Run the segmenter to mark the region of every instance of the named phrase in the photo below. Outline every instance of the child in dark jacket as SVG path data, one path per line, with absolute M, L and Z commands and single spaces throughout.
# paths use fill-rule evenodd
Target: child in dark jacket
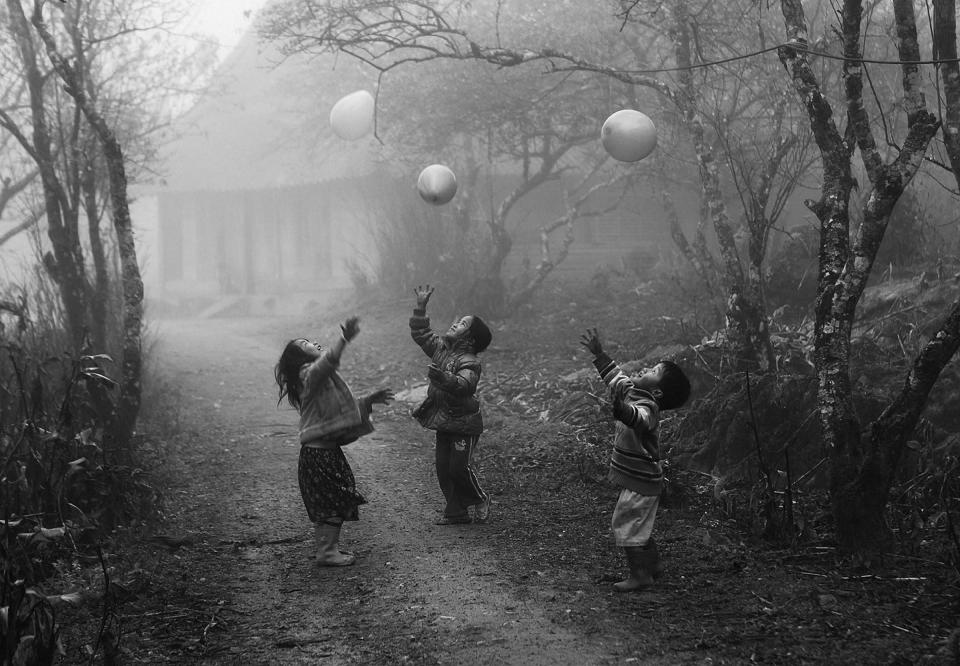
M 302 338 L 288 341 L 274 370 L 279 390 L 279 402 L 285 398 L 300 414 L 299 440 L 301 445 L 298 469 L 298 481 L 309 519 L 314 524 L 317 564 L 321 566 L 346 566 L 355 563 L 354 554 L 338 549 L 342 522 L 359 520 L 358 506 L 367 502 L 357 490 L 354 476 L 341 447 L 373 431 L 370 415 L 374 404 L 388 404 L 394 397 L 391 389 L 381 389 L 357 400 L 338 372 L 341 355 L 347 343 L 359 333 L 359 319 L 351 316 L 341 326 L 341 334 L 334 344 L 326 348 Z
M 488 347 L 493 335 L 480 317 L 473 315 L 458 317 L 444 334 L 440 335 L 430 330 L 430 321 L 426 314 L 426 306 L 434 290 L 429 285 L 415 288 L 417 303 L 409 323 L 413 339 L 432 360 L 428 368 L 429 387 L 426 399 L 412 414 L 424 428 L 436 431 L 435 463 L 438 482 L 446 502 L 442 517 L 436 523 L 443 525 L 488 521 L 490 499 L 481 487 L 471 464 L 471 458 L 484 428 L 479 400 L 475 396 L 481 373 L 481 363 L 477 355 Z M 468 513 L 471 506 L 475 507 L 473 517 Z
M 616 544 L 623 549 L 629 569 L 628 578 L 613 585 L 617 591 L 626 592 L 649 587 L 663 571 L 657 546 L 652 534 L 663 483 L 658 431 L 661 410 L 679 408 L 687 401 L 690 391 L 689 381 L 682 369 L 671 361 L 661 361 L 638 376 L 628 377 L 603 350 L 596 328 L 588 330 L 581 338 L 581 344 L 595 356 L 593 362 L 603 382 L 610 388 L 616 426 L 608 479 L 621 489 L 611 522 Z

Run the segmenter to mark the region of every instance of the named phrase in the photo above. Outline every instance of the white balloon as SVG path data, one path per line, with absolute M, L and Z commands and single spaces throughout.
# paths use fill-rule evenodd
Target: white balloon
M 607 152 L 615 159 L 625 162 L 635 162 L 643 159 L 653 152 L 657 144 L 657 132 L 653 121 L 646 115 L 636 110 L 624 109 L 614 113 L 607 118 L 601 129 L 601 141 Z
M 434 205 L 442 205 L 447 203 L 455 196 L 457 189 L 457 182 L 454 172 L 443 164 L 434 164 L 422 169 L 417 182 L 417 188 L 420 195 L 425 201 Z
M 369 133 L 373 126 L 374 114 L 374 96 L 366 90 L 359 90 L 342 97 L 332 108 L 330 112 L 330 125 L 334 132 L 341 138 L 347 140 L 357 140 Z

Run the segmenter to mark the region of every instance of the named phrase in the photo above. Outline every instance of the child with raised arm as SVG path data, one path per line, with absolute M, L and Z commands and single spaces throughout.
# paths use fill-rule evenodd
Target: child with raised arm
M 652 534 L 664 479 L 661 465 L 658 432 L 661 411 L 681 407 L 689 399 L 690 383 L 682 369 L 673 362 L 664 360 L 637 376 L 630 377 L 604 352 L 597 328 L 592 328 L 581 336 L 581 343 L 594 357 L 593 362 L 603 382 L 610 388 L 616 425 L 608 479 L 622 489 L 612 515 L 611 525 L 616 544 L 623 549 L 629 572 L 628 578 L 613 585 L 618 592 L 638 590 L 651 586 L 662 570 L 658 548 Z
M 286 345 L 274 371 L 279 390 L 278 405 L 285 398 L 300 414 L 299 437 L 301 445 L 298 468 L 299 487 L 309 519 L 314 525 L 317 564 L 321 566 L 348 566 L 355 562 L 354 554 L 338 549 L 342 522 L 359 520 L 358 506 L 367 502 L 357 490 L 354 476 L 341 448 L 374 430 L 370 417 L 374 404 L 388 404 L 394 397 L 391 389 L 380 389 L 358 400 L 338 372 L 342 351 L 359 332 L 359 318 L 350 316 L 341 326 L 341 335 L 328 349 L 304 338 L 291 339 Z
M 481 487 L 471 464 L 471 457 L 477 446 L 483 425 L 480 403 L 475 395 L 481 374 L 481 364 L 478 354 L 485 350 L 493 336 L 481 318 L 474 315 L 458 316 L 443 335 L 432 332 L 425 308 L 434 290 L 428 285 L 415 288 L 416 306 L 409 322 L 412 338 L 431 359 L 428 369 L 429 386 L 425 400 L 412 414 L 424 428 L 436 431 L 435 462 L 437 479 L 445 500 L 443 515 L 436 523 L 441 525 L 464 524 L 475 521 L 480 523 L 488 521 L 490 502 L 489 497 Z M 473 518 L 468 510 L 475 506 Z

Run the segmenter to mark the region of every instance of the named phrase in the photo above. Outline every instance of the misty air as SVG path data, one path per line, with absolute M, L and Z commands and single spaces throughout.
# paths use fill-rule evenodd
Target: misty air
M 955 2 L 612 0 L 3 0 L 0 20 L 0 664 L 571 664 L 960 664 L 960 367 L 960 63 Z

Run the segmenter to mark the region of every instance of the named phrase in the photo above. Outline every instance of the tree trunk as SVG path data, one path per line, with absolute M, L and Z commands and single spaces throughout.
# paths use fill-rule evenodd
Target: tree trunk
M 64 220 L 63 211 L 69 208 L 68 198 L 56 174 L 50 131 L 48 126 L 44 90 L 45 77 L 40 71 L 28 23 L 19 0 L 6 0 L 11 22 L 11 31 L 17 41 L 25 72 L 30 98 L 33 129 L 32 143 L 23 135 L 16 134 L 18 139 L 31 154 L 40 171 L 48 231 L 53 253 L 45 257 L 45 267 L 58 288 L 64 308 L 67 328 L 75 351 L 80 351 L 85 337 L 87 317 L 87 289 L 82 250 L 79 245 L 79 240 Z
M 934 57 L 944 60 L 939 66 L 941 78 L 943 82 L 944 98 L 946 106 L 942 130 L 942 136 L 955 181 L 960 187 L 960 64 L 957 60 L 957 9 L 955 0 L 934 0 Z
M 925 110 L 914 63 L 919 57 L 911 1 L 898 0 L 894 3 L 903 74 L 904 99 L 909 128 L 901 151 L 894 161 L 886 165 L 878 153 L 868 117 L 862 103 L 861 26 L 861 6 L 854 0 L 845 3 L 842 15 L 845 87 L 848 120 L 847 136 L 842 136 L 834 123 L 831 106 L 824 97 L 807 60 L 807 29 L 801 0 L 781 0 L 789 44 L 778 52 L 804 105 L 821 154 L 824 176 L 821 200 L 808 204 L 821 222 L 820 266 L 815 328 L 815 362 L 819 381 L 818 404 L 824 441 L 831 461 L 830 489 L 840 547 L 863 554 L 887 549 L 891 536 L 884 522 L 884 512 L 900 453 L 915 424 L 937 373 L 931 370 L 949 347 L 942 339 L 934 340 L 927 359 L 918 358 L 927 391 L 905 388 L 904 399 L 893 403 L 871 427 L 869 436 L 863 436 L 853 405 L 849 365 L 851 331 L 857 306 L 870 275 L 875 256 L 884 235 L 893 207 L 915 174 L 938 127 L 937 119 Z M 848 206 L 853 186 L 850 163 L 854 146 L 859 148 L 872 187 L 852 246 L 850 242 Z M 956 326 L 954 313 L 945 324 L 946 331 Z
M 512 250 L 513 240 L 507 228 L 507 221 L 510 211 L 523 197 L 547 182 L 558 179 L 559 175 L 555 170 L 558 161 L 575 143 L 565 144 L 552 151 L 546 139 L 540 155 L 539 169 L 504 197 L 497 209 L 486 221 L 490 235 L 490 253 L 485 262 L 484 273 L 472 286 L 470 296 L 486 309 L 490 317 L 498 317 L 502 315 L 507 303 L 507 294 L 502 275 L 504 263 Z
M 118 242 L 118 249 L 121 265 L 121 281 L 123 289 L 123 339 L 121 392 L 119 402 L 119 431 L 120 441 L 127 441 L 133 435 L 141 403 L 142 385 L 142 352 L 143 284 L 138 262 L 127 193 L 127 181 L 122 150 L 115 136 L 103 122 L 99 120 L 97 128 L 103 142 L 109 173 L 112 215 Z
M 681 2 L 675 6 L 675 52 L 678 66 L 684 69 L 679 74 L 680 92 L 676 97 L 684 124 L 691 137 L 698 164 L 703 198 L 717 239 L 723 271 L 721 275 L 727 298 L 725 318 L 725 326 L 732 343 L 734 355 L 733 366 L 738 370 L 768 369 L 769 330 L 765 305 L 759 298 L 763 295 L 747 284 L 720 185 L 720 180 L 713 148 L 707 140 L 703 121 L 697 106 L 693 79 L 691 74 L 693 62 L 691 38 L 685 3 Z
M 940 329 L 925 346 L 915 361 L 899 395 L 868 428 L 866 449 L 860 466 L 840 469 L 835 475 L 836 486 L 833 493 L 834 512 L 840 546 L 846 550 L 864 552 L 888 550 L 892 540 L 890 530 L 883 518 L 896 471 L 907 441 L 913 432 L 925 406 L 930 392 L 943 369 L 955 355 L 960 345 L 960 299 L 957 298 Z
M 100 215 L 93 166 L 88 164 L 83 173 L 82 182 L 85 214 L 88 225 L 88 233 L 94 269 L 94 283 L 90 294 L 92 318 L 91 322 L 93 350 L 96 353 L 104 353 L 108 348 L 107 329 L 111 284 L 106 252 L 100 230 Z
M 891 550 L 893 542 L 892 533 L 885 520 L 885 509 L 888 497 L 888 488 L 883 485 L 886 474 L 876 458 L 867 458 L 862 464 L 854 466 L 851 460 L 833 464 L 830 489 L 831 501 L 839 549 L 844 552 L 857 554 L 868 559 Z
M 689 242 L 682 228 L 679 215 L 673 197 L 668 188 L 664 178 L 662 179 L 660 194 L 661 203 L 666 216 L 672 240 L 681 254 L 691 265 L 711 303 L 715 304 L 717 316 L 721 313 L 722 294 L 718 290 L 714 280 L 717 270 L 713 258 L 709 253 L 697 252 L 695 246 Z
M 64 82 L 66 90 L 78 104 L 88 122 L 100 140 L 108 172 L 112 216 L 117 238 L 121 269 L 121 281 L 123 292 L 123 333 L 120 394 L 117 404 L 117 427 L 114 434 L 118 442 L 127 443 L 133 434 L 140 407 L 142 388 L 142 358 L 141 351 L 143 304 L 143 285 L 138 263 L 127 194 L 127 180 L 122 149 L 114 133 L 86 95 L 75 70 L 57 49 L 56 43 L 45 24 L 41 12 L 43 2 L 37 0 L 31 21 L 46 46 L 47 54 L 57 73 Z

